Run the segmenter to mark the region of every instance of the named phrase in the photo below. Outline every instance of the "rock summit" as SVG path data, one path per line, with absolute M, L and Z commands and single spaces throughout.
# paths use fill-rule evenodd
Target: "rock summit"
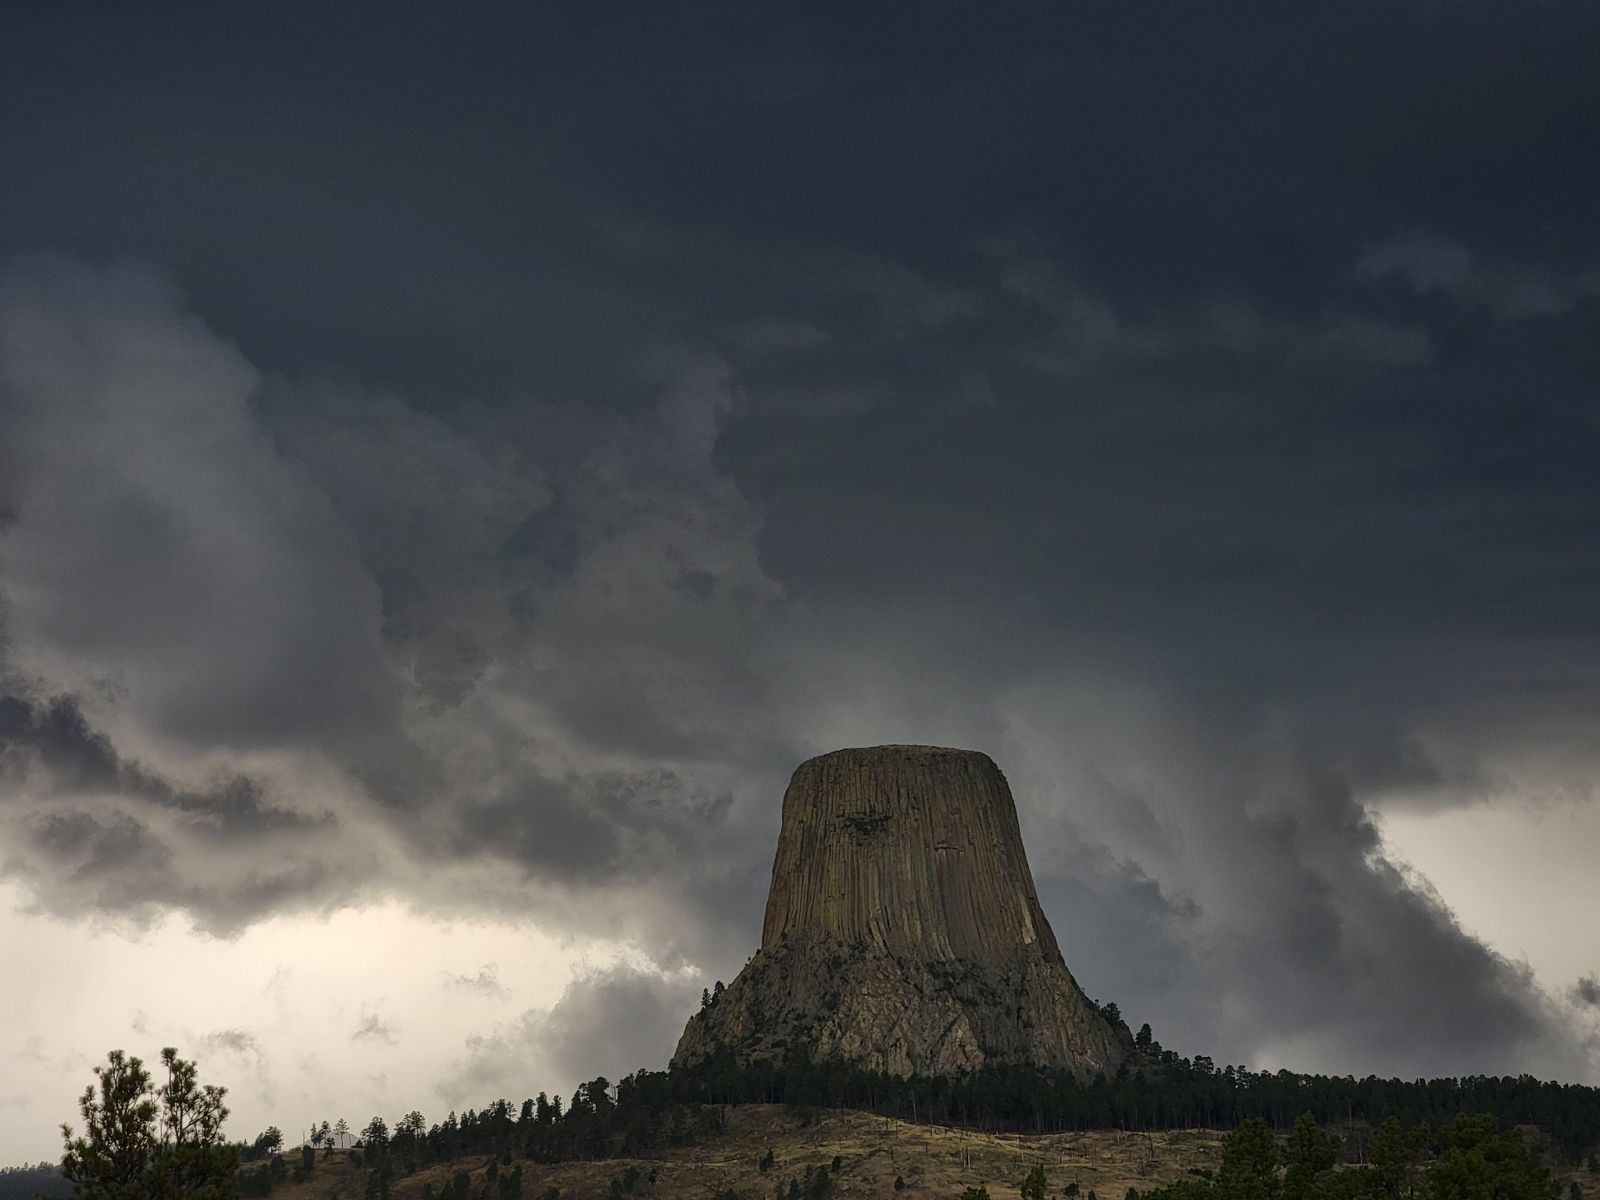
M 1073 980 L 1037 899 L 1009 786 L 995 762 L 980 752 L 925 746 L 884 746 L 834 751 L 800 764 L 786 791 L 760 949 L 730 985 L 688 1022 L 673 1062 L 692 1066 L 726 1048 L 741 1062 L 784 1059 L 795 1053 L 895 1075 L 948 1075 L 1007 1062 L 1068 1069 L 1083 1079 L 1114 1070 L 1132 1050 L 1125 1029 L 1114 1029 Z

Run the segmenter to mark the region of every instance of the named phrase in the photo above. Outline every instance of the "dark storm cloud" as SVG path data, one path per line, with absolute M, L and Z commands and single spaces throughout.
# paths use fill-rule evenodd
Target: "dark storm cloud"
M 43 704 L 15 695 L 0 696 L 0 760 L 7 765 L 7 773 L 15 777 L 25 773 L 33 756 L 65 786 L 117 787 L 126 770 L 105 736 L 90 730 L 77 704 L 69 697 L 60 697 Z
M 3 859 L 7 871 L 28 881 L 42 900 L 64 912 L 100 911 L 147 917 L 169 907 L 187 908 L 212 928 L 228 929 L 284 902 L 323 896 L 337 886 L 318 862 L 258 863 L 218 875 L 184 868 L 186 860 L 203 862 L 213 850 L 254 858 L 276 841 L 280 845 L 322 836 L 337 824 L 331 814 L 306 812 L 274 803 L 258 780 L 223 772 L 202 788 L 179 788 L 119 754 L 105 734 L 90 727 L 74 697 L 31 698 L 9 694 L 0 698 L 0 777 L 8 784 L 0 803 L 0 818 L 8 832 L 9 848 Z
M 1169 1045 L 1252 1046 L 1270 1061 L 1312 1062 L 1359 1073 L 1402 1061 L 1432 1072 L 1467 1052 L 1491 1071 L 1537 1061 L 1545 1071 L 1563 1071 L 1558 1006 L 1540 996 L 1526 968 L 1499 958 L 1463 932 L 1437 897 L 1385 861 L 1377 830 L 1328 755 L 1340 742 L 1296 727 L 1286 714 L 1252 713 L 1157 692 L 1132 698 L 1110 681 L 1034 690 L 1010 751 L 1030 842 L 1054 847 L 1035 861 L 1041 890 L 1073 969 L 1091 990 L 1141 998 L 1128 1015 L 1148 1019 Z M 1448 1014 L 1437 1011 L 1441 987 L 1460 999 Z
M 0 283 L 0 574 L 10 695 L 0 708 L 8 867 L 55 910 L 176 905 L 221 929 L 291 906 L 397 890 L 424 904 L 530 909 L 558 928 L 636 940 L 661 961 L 730 976 L 754 944 L 782 782 L 798 758 L 848 742 L 950 740 L 990 750 L 1013 779 L 1045 900 L 1080 981 L 1179 1049 L 1345 1071 L 1579 1070 L 1555 998 L 1459 928 L 1444 903 L 1386 859 L 1377 813 L 1592 794 L 1600 428 L 1594 414 L 1599 82 L 1583 53 L 1600 27 L 1594 6 L 1351 4 L 1312 13 L 1273 3 L 896 12 L 754 4 L 699 16 L 604 5 L 566 14 L 307 16 L 315 38 L 236 14 L 160 30 L 128 12 L 28 15 L 0 86 L 0 158 L 25 185 L 0 193 L 1 246 L 157 259 L 161 271 L 22 258 Z M 563 1003 L 475 1046 L 457 1084 L 474 1095 L 507 1049 L 552 1072 L 612 1062 L 582 1029 L 626 1029 L 612 1074 L 664 1055 L 693 986 L 623 973 L 581 984 Z M 312 824 L 315 854 L 290 867 L 270 847 Z
M 446 848 L 446 854 L 459 854 L 495 845 L 534 873 L 552 878 L 591 879 L 601 873 L 623 869 L 633 874 L 644 866 L 637 858 L 646 849 L 679 853 L 695 849 L 702 835 L 725 817 L 732 797 L 695 795 L 693 782 L 668 771 L 659 770 L 634 774 L 609 773 L 553 781 L 530 774 L 516 780 L 511 790 L 489 802 L 456 808 L 451 815 L 456 824 L 454 841 Z
M 0 493 L 16 517 L 4 527 L 8 634 L 41 652 L 73 657 L 81 668 L 66 690 L 131 688 L 160 710 L 159 727 L 170 738 L 246 750 L 316 740 L 350 753 L 393 720 L 393 697 L 372 618 L 377 596 L 346 532 L 331 519 L 330 503 L 275 453 L 249 408 L 259 377 L 235 348 L 188 315 L 173 287 L 157 272 L 124 265 L 101 271 L 64 260 L 31 256 L 14 263 L 0 284 L 0 411 L 9 435 L 0 446 Z
M 48 8 L 19 23 L 3 108 L 31 118 L 8 123 L 4 152 L 29 168 L 30 189 L 9 189 L 0 212 L 15 243 L 155 254 L 174 265 L 205 311 L 269 366 L 339 363 L 453 392 L 464 380 L 597 382 L 586 354 L 631 349 L 640 326 L 682 332 L 762 298 L 737 294 L 741 260 L 708 262 L 694 291 L 617 254 L 594 221 L 735 232 L 765 258 L 773 242 L 864 248 L 923 272 L 957 268 L 969 239 L 1014 229 L 1067 235 L 1065 255 L 1128 304 L 1227 289 L 1301 306 L 1320 301 L 1318 281 L 1348 263 L 1350 249 L 1422 227 L 1499 253 L 1538 252 L 1570 262 L 1595 248 L 1586 220 L 1595 87 L 1580 51 L 1596 33 L 1593 8 L 1564 2 L 1531 10 L 1477 3 L 1449 16 L 1416 4 L 1354 3 L 1307 14 L 1262 1 L 1195 8 L 1178 2 L 1096 13 L 1031 6 L 981 14 L 960 5 L 920 5 L 916 17 L 835 6 L 749 5 L 697 16 L 640 5 L 595 5 L 578 12 L 305 15 L 317 38 L 288 39 L 294 21 L 213 18 L 158 33 L 132 12 L 73 21 Z M 54 64 L 72 61 L 101 88 L 72 90 Z M 793 80 L 800 61 L 815 88 L 752 86 L 753 80 Z M 49 155 L 55 144 L 83 146 L 75 157 Z
M 314 818 L 287 808 L 274 807 L 257 781 L 238 775 L 223 777 L 207 790 L 179 790 L 135 763 L 124 762 L 105 734 L 90 727 L 76 698 L 61 695 L 38 701 L 12 695 L 0 696 L 0 759 L 19 783 L 37 766 L 45 789 L 54 794 L 109 793 L 183 813 L 189 829 L 221 839 L 248 838 L 276 831 L 310 834 L 332 821 L 327 813 Z
M 59 847 L 64 804 L 98 879 L 124 858 L 120 889 L 95 891 L 99 904 L 192 906 L 211 928 L 229 929 L 287 902 L 322 904 L 390 883 L 412 859 L 462 865 L 484 857 L 560 885 L 649 878 L 727 812 L 729 783 L 684 772 L 717 750 L 726 702 L 765 687 L 739 657 L 771 588 L 754 562 L 754 521 L 742 499 L 708 464 L 728 386 L 716 361 L 693 356 L 640 367 L 639 382 L 659 398 L 652 413 L 601 420 L 570 407 L 534 409 L 464 432 L 392 398 L 282 382 L 257 391 L 249 368 L 145 272 L 29 259 L 7 276 L 7 410 L 22 437 L 13 486 L 18 514 L 4 530 L 11 673 L 25 690 L 72 689 L 53 701 L 13 697 L 2 712 L 7 772 L 28 774 L 10 798 L 29 844 L 50 852 L 52 903 L 79 912 Z M 251 774 L 210 766 L 203 787 L 167 783 L 166 769 L 196 773 L 183 748 L 255 759 Z M 132 507 L 151 521 L 116 530 L 114 554 L 81 532 Z M 552 571 L 541 540 L 518 535 L 545 513 L 561 545 L 578 548 Z M 245 861 L 270 839 L 293 837 L 316 852 L 258 864 Z M 45 888 L 46 875 L 19 852 L 11 868 Z M 80 437 L 74 420 L 99 420 L 111 436 Z

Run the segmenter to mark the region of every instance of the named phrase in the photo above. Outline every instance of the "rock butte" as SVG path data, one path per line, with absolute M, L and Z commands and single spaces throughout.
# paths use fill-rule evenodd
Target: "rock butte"
M 1075 984 L 1037 899 L 1010 790 L 997 765 L 983 753 L 926 746 L 884 746 L 834 751 L 799 765 L 784 796 L 781 827 L 759 951 L 715 1002 L 690 1018 L 673 1060 L 691 1066 L 728 1047 L 740 1062 L 783 1059 L 798 1050 L 818 1061 L 840 1061 L 893 1075 L 948 1075 L 997 1063 L 1026 1063 L 1069 1069 L 1082 1078 L 1113 1071 L 1132 1051 L 1124 1031 L 1114 1030 Z

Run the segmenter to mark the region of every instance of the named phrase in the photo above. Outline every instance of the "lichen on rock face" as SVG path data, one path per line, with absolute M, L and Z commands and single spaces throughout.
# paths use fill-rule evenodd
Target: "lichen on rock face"
M 935 747 L 885 746 L 837 751 L 802 763 L 787 789 L 760 950 L 716 1002 L 690 1019 L 673 1061 L 688 1066 L 730 1046 L 741 1061 L 781 1059 L 797 1048 L 819 1061 L 841 1061 L 894 1075 L 948 1075 L 1002 1062 L 1066 1068 L 1085 1078 L 1114 1070 L 1130 1051 L 1123 1033 L 1113 1030 L 1073 981 L 1037 899 L 1008 785 L 993 761 L 981 753 Z

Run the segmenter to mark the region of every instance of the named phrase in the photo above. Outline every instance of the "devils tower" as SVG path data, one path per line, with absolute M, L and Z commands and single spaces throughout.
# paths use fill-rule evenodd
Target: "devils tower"
M 739 1061 L 782 1060 L 794 1052 L 895 1075 L 945 1075 L 1006 1062 L 1065 1068 L 1084 1078 L 1116 1069 L 1131 1049 L 1124 1031 L 1114 1030 L 1082 992 L 1068 970 L 1035 893 L 1010 789 L 996 764 L 983 753 L 921 745 L 837 750 L 799 765 L 785 795 L 760 949 L 725 991 L 690 1019 L 676 1050 L 674 1064 L 692 1065 L 727 1047 Z

